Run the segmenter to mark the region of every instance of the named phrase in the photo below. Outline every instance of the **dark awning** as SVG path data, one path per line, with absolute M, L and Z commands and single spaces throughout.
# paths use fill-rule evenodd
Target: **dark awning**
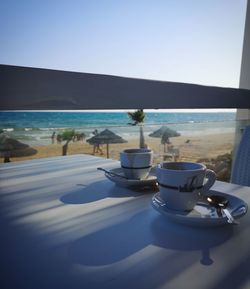
M 192 84 L 149 80 L 105 75 L 62 71 L 4 65 L 0 65 L 0 95 L 1 99 L 0 106 L 1 110 L 32 110 L 39 109 L 46 110 L 73 109 L 78 110 L 83 109 L 137 109 L 141 108 L 145 109 L 184 108 L 250 108 L 250 90 L 242 89 L 215 87 Z

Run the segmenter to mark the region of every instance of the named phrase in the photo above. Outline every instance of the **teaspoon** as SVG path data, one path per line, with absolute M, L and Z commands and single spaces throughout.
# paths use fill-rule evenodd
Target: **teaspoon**
M 111 176 L 116 176 L 121 178 L 128 179 L 128 178 L 124 176 L 110 171 L 103 168 L 99 168 L 101 167 L 97 168 L 97 170 L 99 170 L 103 171 Z
M 220 209 L 220 211 L 224 212 L 227 218 L 228 223 L 234 224 L 238 224 L 238 222 L 236 222 L 234 218 L 227 208 L 226 207 L 228 206 L 229 202 L 225 197 L 217 195 L 211 195 L 206 198 L 207 200 L 210 204 L 218 209 Z

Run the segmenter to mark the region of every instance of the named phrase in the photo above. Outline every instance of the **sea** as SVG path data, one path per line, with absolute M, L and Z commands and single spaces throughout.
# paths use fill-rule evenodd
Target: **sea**
M 53 132 L 60 133 L 67 128 L 74 129 L 78 132 L 85 134 L 87 138 L 93 136 L 93 132 L 96 128 L 100 132 L 107 128 L 126 139 L 138 137 L 138 127 L 130 125 L 130 120 L 126 112 L 84 112 L 48 111 L 50 112 L 38 111 L 34 112 L 28 111 L 2 111 L 0 114 L 0 129 L 10 136 L 30 145 L 46 145 L 51 143 L 51 136 Z M 235 112 L 159 112 L 145 112 L 144 131 L 146 137 L 154 131 L 165 125 L 183 135 L 214 134 L 219 134 L 222 132 L 233 132 L 235 127 Z

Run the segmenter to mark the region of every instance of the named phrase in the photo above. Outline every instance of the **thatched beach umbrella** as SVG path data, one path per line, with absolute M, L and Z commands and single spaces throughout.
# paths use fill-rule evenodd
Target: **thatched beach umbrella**
M 28 145 L 23 143 L 4 134 L 0 134 L 0 154 L 3 158 L 4 156 L 4 163 L 10 162 L 10 157 L 15 157 L 28 156 L 33 155 L 37 153 L 37 150 L 36 150 L 32 148 Z
M 172 137 L 176 137 L 180 136 L 180 133 L 176 132 L 178 131 L 173 130 L 166 126 L 162 126 L 161 128 L 150 134 L 149 135 L 150 137 L 161 138 L 161 143 L 164 144 L 164 152 L 165 150 L 165 145 L 170 143 L 169 138 Z
M 123 139 L 123 138 L 111 131 L 107 129 L 104 130 L 86 141 L 92 145 L 99 144 L 106 144 L 107 146 L 107 158 L 109 158 L 109 144 L 126 143 L 127 141 Z

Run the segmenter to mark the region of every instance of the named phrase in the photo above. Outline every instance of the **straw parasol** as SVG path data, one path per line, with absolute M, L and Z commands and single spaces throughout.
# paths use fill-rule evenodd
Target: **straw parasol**
M 125 143 L 128 142 L 121 137 L 108 129 L 106 129 L 91 138 L 85 141 L 92 145 L 99 144 L 106 144 L 107 146 L 107 158 L 109 158 L 109 144 Z
M 28 156 L 33 155 L 37 153 L 37 150 L 36 150 L 32 148 L 28 145 L 21 142 L 15 139 L 11 138 L 7 135 L 3 134 L 0 134 L 0 156 L 3 157 L 4 157 L 4 163 L 10 162 L 10 157 L 15 157 Z
M 149 135 L 150 137 L 161 138 L 161 143 L 164 144 L 164 152 L 165 150 L 165 146 L 166 144 L 170 144 L 169 138 L 172 137 L 176 137 L 180 136 L 180 133 L 166 126 L 162 126 L 161 128 L 150 134 Z
M 173 137 L 180 136 L 180 133 L 176 132 L 178 131 L 173 130 L 166 126 L 162 126 L 161 128 L 150 134 L 149 135 L 150 137 L 154 137 L 159 138 L 163 136 L 163 134 L 169 135 L 167 136 L 169 137 Z

